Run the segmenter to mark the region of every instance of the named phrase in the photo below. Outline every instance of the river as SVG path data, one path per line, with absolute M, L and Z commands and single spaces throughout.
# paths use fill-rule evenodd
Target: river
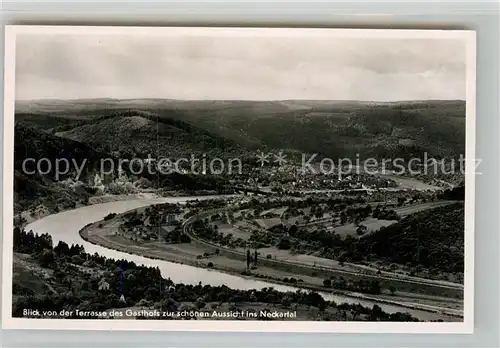
M 84 246 L 86 253 L 97 253 L 108 258 L 129 260 L 141 265 L 159 267 L 164 278 L 168 277 L 173 281 L 178 283 L 193 284 L 203 283 L 216 286 L 225 285 L 231 288 L 245 290 L 272 287 L 280 291 L 296 291 L 297 288 L 240 277 L 212 270 L 203 269 L 181 264 L 173 263 L 161 260 L 155 260 L 136 255 L 109 249 L 84 241 L 78 233 L 86 225 L 102 219 L 110 213 L 122 213 L 129 210 L 149 205 L 163 203 L 183 203 L 189 200 L 219 198 L 223 196 L 204 196 L 202 197 L 180 197 L 137 199 L 91 205 L 47 216 L 27 225 L 26 230 L 41 234 L 46 233 L 51 234 L 55 246 L 60 240 L 70 244 L 79 244 Z M 419 310 L 409 309 L 387 304 L 377 303 L 383 310 L 390 313 L 399 312 L 408 312 L 421 320 L 437 320 L 437 314 Z M 320 293 L 325 299 L 334 301 L 338 303 L 358 303 L 365 306 L 372 307 L 376 302 L 326 293 Z

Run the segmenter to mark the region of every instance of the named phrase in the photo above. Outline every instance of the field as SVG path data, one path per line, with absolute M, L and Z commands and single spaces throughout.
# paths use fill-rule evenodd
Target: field
M 90 226 L 81 232 L 84 239 L 110 248 L 129 252 L 154 258 L 193 265 L 199 267 L 212 268 L 225 272 L 236 274 L 244 273 L 246 268 L 244 262 L 244 248 L 239 255 L 238 249 L 231 252 L 223 248 L 218 248 L 209 243 L 193 240 L 187 244 L 166 244 L 157 242 L 137 243 L 116 235 L 116 229 L 120 222 L 121 217 L 119 216 L 105 223 L 103 227 L 98 227 L 97 223 Z M 301 281 L 294 283 L 299 286 L 319 290 L 324 289 L 324 278 L 341 276 L 354 280 L 374 274 L 367 270 L 362 270 L 355 265 L 348 264 L 340 265 L 338 261 L 326 259 L 312 255 L 292 255 L 286 251 L 273 248 L 264 248 L 259 250 L 259 263 L 247 276 L 271 280 L 277 283 L 285 283 L 284 280 L 293 278 Z M 460 303 L 460 299 L 452 300 L 458 293 L 452 295 L 455 291 L 442 289 L 438 290 L 424 284 L 416 284 L 406 283 L 405 277 L 400 279 L 392 278 L 382 279 L 383 292 L 394 301 L 408 301 L 417 295 L 413 293 L 415 286 L 419 287 L 419 303 L 425 303 L 431 306 L 435 305 L 440 306 L 449 301 L 454 303 L 448 305 L 457 307 Z M 389 291 L 390 286 L 397 289 L 395 295 Z M 449 291 L 449 297 L 441 297 Z M 271 254 L 272 258 L 268 259 L 266 254 Z M 216 249 L 220 251 L 214 253 Z

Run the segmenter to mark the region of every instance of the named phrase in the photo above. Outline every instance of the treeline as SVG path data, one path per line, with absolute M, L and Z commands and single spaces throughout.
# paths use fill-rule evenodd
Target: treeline
M 70 168 L 66 168 L 62 161 L 58 172 L 56 174 L 56 160 L 67 159 L 68 163 L 75 163 L 79 166 L 84 165 L 80 180 L 85 182 L 88 175 L 99 168 L 101 159 L 107 156 L 83 144 L 54 136 L 24 124 L 16 123 L 14 133 L 15 140 L 14 145 L 14 171 L 15 211 L 20 212 L 38 204 L 42 204 L 49 208 L 52 212 L 56 212 L 60 209 L 72 208 L 78 202 L 84 202 L 95 192 L 86 185 L 82 185 L 75 189 L 58 185 L 56 181 L 75 177 L 75 166 L 70 164 Z M 37 162 L 42 159 L 50 162 L 50 166 L 45 162 L 40 162 L 41 166 L 37 169 Z M 35 161 L 23 162 L 29 158 Z
M 380 220 L 400 220 L 400 216 L 394 210 L 390 209 L 386 209 L 385 207 L 380 208 L 382 207 L 377 206 L 373 211 L 372 216 Z
M 403 265 L 414 269 L 411 273 L 418 272 L 422 267 L 435 274 L 439 272 L 462 273 L 464 264 L 464 208 L 462 203 L 457 203 L 412 214 L 402 219 L 392 210 L 374 209 L 374 217 L 399 221 L 370 234 L 358 238 L 348 235 L 344 238 L 325 229 L 309 230 L 293 225 L 289 226 L 279 225 L 266 232 L 253 233 L 250 240 L 260 247 L 272 245 L 281 249 L 290 250 L 301 253 L 310 250 L 319 251 L 320 256 L 344 262 L 360 262 L 381 261 Z M 210 238 L 213 234 L 207 233 L 206 237 Z
M 17 229 L 14 232 L 14 251 L 30 254 L 34 261 L 43 267 L 53 271 L 50 279 L 45 279 L 48 284 L 43 292 L 35 291 L 21 283 L 14 283 L 13 294 L 16 299 L 12 309 L 14 317 L 23 317 L 23 309 L 28 308 L 41 311 L 81 310 L 79 311 L 104 311 L 111 308 L 119 308 L 145 305 L 162 310 L 178 311 L 185 302 L 193 304 L 191 309 L 203 310 L 207 303 L 263 303 L 274 304 L 286 307 L 301 305 L 318 308 L 328 321 L 329 314 L 324 311 L 328 308 L 336 308 L 341 315 L 334 320 L 346 320 L 348 311 L 356 320 L 387 321 L 418 321 L 409 314 L 400 312 L 392 314 L 385 313 L 379 306 L 375 305 L 371 308 L 356 305 L 342 304 L 338 305 L 334 302 L 325 300 L 321 295 L 312 291 L 281 292 L 271 288 L 244 290 L 236 290 L 225 286 L 195 285 L 175 284 L 169 279 L 162 278 L 159 268 L 140 266 L 125 260 L 114 260 L 95 254 L 86 253 L 83 247 L 78 245 L 70 246 L 60 241 L 56 247 L 52 247 L 52 240 L 48 234 L 40 235 Z M 121 278 L 123 282 L 123 291 L 126 298 L 126 303 L 119 300 Z M 104 289 L 101 285 L 104 280 L 110 285 Z M 65 319 L 78 318 L 74 316 Z M 42 262 L 41 255 L 45 255 Z
M 323 285 L 328 288 L 332 288 L 342 290 L 347 290 L 357 292 L 366 293 L 374 295 L 377 295 L 381 293 L 381 289 L 380 282 L 376 280 L 368 280 L 362 279 L 355 281 L 346 281 L 344 277 L 340 276 L 341 277 L 334 277 L 328 278 L 323 281 Z
M 211 226 L 207 219 L 203 220 L 197 220 L 193 222 L 192 226 L 193 230 L 197 237 L 202 238 L 200 239 L 211 241 L 223 246 L 232 247 L 230 248 L 239 247 L 243 247 L 247 244 L 243 239 L 239 238 L 235 239 L 232 234 L 226 234 L 219 232 L 216 224 Z
M 154 112 L 134 109 L 122 109 L 113 111 L 103 110 L 102 115 L 71 124 L 63 125 L 54 129 L 54 132 L 68 131 L 73 135 L 92 146 L 105 152 L 119 151 L 121 158 L 144 157 L 151 153 L 156 153 L 156 157 L 168 154 L 174 158 L 185 157 L 193 153 L 205 153 L 216 154 L 223 158 L 224 154 L 234 154 L 241 151 L 240 147 L 233 141 L 184 121 L 186 119 L 177 116 L 178 110 L 164 110 L 158 113 Z M 125 126 L 129 117 L 139 117 L 148 121 L 139 128 L 129 128 Z M 157 137 L 159 137 L 160 143 L 158 144 Z M 101 129 L 106 128 L 106 133 Z
M 241 203 L 238 209 L 242 210 L 254 208 L 258 211 L 268 210 L 274 208 L 288 207 L 288 211 L 293 214 L 298 209 L 302 209 L 323 204 L 327 206 L 329 210 L 333 210 L 337 211 L 345 209 L 350 206 L 356 204 L 361 204 L 366 203 L 366 199 L 362 197 L 361 198 L 358 192 L 357 197 L 330 198 L 332 197 L 310 197 L 301 200 L 289 199 L 273 200 L 269 199 L 261 201 L 253 198 L 250 201 Z
M 14 175 L 15 207 L 17 213 L 35 205 L 42 204 L 54 212 L 61 209 L 74 208 L 77 201 L 85 204 L 89 197 L 95 194 L 95 189 L 86 184 L 91 179 L 98 173 L 101 173 L 101 163 L 105 164 L 103 169 L 109 172 L 113 169 L 114 173 L 104 178 L 104 184 L 109 183 L 118 173 L 119 159 L 106 152 L 96 150 L 90 146 L 80 142 L 56 136 L 26 124 L 18 122 L 15 126 L 14 167 Z M 233 193 L 227 187 L 227 181 L 223 176 L 207 175 L 185 175 L 177 173 L 159 175 L 143 170 L 139 176 L 150 180 L 157 187 L 178 190 L 191 194 L 200 191 L 213 191 L 223 193 Z M 84 183 L 75 189 L 59 185 L 55 182 L 76 177 L 74 162 L 79 166 L 84 165 L 82 174 L 78 179 Z M 51 163 L 51 167 L 42 162 L 41 168 L 37 168 L 37 163 L 33 161 L 24 162 L 28 157 L 37 161 L 43 158 Z M 71 164 L 68 173 L 64 174 L 66 170 L 64 162 L 60 162 L 61 166 L 57 172 L 55 164 L 65 159 Z M 135 176 L 127 165 L 122 165 L 122 169 L 130 177 Z M 111 161 L 115 162 L 111 168 Z M 88 122 L 86 119 L 80 122 Z
M 460 186 L 450 189 L 446 190 L 441 193 L 439 197 L 440 199 L 449 200 L 465 200 L 465 186 Z
M 354 242 L 342 257 L 347 261 L 359 262 L 372 257 L 394 263 L 411 266 L 417 269 L 422 267 L 435 272 L 464 272 L 464 207 L 461 202 L 412 214 L 404 218 L 397 223 L 387 226 Z
M 21 123 L 16 123 L 14 133 L 15 140 L 14 151 L 14 168 L 24 174 L 33 172 L 32 177 L 40 179 L 42 176 L 38 170 L 36 162 L 30 161 L 24 163 L 24 159 L 31 158 L 37 161 L 43 158 L 51 163 L 51 167 L 42 167 L 44 177 L 46 176 L 52 179 L 56 178 L 62 180 L 73 176 L 74 172 L 63 173 L 64 168 L 63 163 L 56 174 L 56 160 L 67 159 L 69 163 L 85 164 L 83 173 L 87 175 L 101 169 L 101 161 L 106 158 L 111 158 L 108 154 L 101 152 L 95 150 L 89 146 L 72 140 L 55 136 Z M 74 165 L 67 169 L 75 169 Z M 60 177 L 55 177 L 57 173 Z

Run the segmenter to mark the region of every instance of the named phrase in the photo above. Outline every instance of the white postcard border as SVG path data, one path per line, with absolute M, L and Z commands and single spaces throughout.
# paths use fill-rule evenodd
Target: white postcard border
M 469 159 L 475 159 L 476 91 L 476 32 L 465 30 L 430 30 L 362 29 L 264 28 L 179 27 L 59 26 L 14 25 L 5 27 L 3 151 L 3 214 L 2 323 L 2 329 L 88 330 L 168 331 L 260 332 L 358 333 L 474 333 L 474 266 L 475 162 Z M 141 320 L 39 319 L 13 318 L 11 309 L 12 297 L 12 278 L 13 236 L 11 232 L 13 228 L 13 154 L 14 142 L 13 136 L 15 103 L 15 58 L 16 38 L 17 34 L 61 34 L 84 35 L 93 34 L 126 35 L 174 35 L 267 36 L 296 36 L 321 35 L 333 37 L 356 38 L 411 38 L 460 39 L 465 40 L 467 48 L 466 57 L 466 185 L 465 218 L 464 318 L 464 322 L 419 322 L 415 323 L 385 322 L 329 322 L 307 321 L 243 321 Z

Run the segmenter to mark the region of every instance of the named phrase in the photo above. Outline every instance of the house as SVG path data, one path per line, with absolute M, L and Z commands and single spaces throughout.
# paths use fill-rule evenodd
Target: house
M 96 189 L 100 192 L 104 192 L 105 188 L 99 175 L 97 173 L 92 181 L 91 179 L 90 186 L 91 186 Z
M 297 225 L 303 225 L 307 223 L 308 221 L 303 217 L 305 216 L 297 216 L 299 217 L 294 217 L 290 218 L 285 221 L 284 225 L 289 226 L 296 224 Z
M 108 291 L 110 287 L 109 283 L 103 278 L 99 281 L 98 288 L 99 290 Z
M 178 226 L 164 225 L 160 227 L 161 231 L 161 233 L 167 235 L 173 232 L 177 227 Z
M 176 218 L 175 214 L 167 214 L 166 219 L 166 223 L 167 225 L 171 225 L 175 224 L 176 220 Z
M 259 226 L 260 227 L 264 229 L 270 229 L 281 224 L 282 224 L 282 222 L 280 218 L 269 218 L 267 219 L 255 219 L 255 221 Z
M 162 238 L 166 239 L 177 227 L 178 226 L 164 225 L 160 227 L 160 234 Z

